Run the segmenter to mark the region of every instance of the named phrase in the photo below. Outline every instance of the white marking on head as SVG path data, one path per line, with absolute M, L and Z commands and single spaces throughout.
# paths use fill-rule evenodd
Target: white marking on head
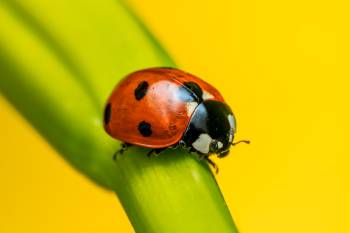
M 236 129 L 236 124 L 234 116 L 231 114 L 230 115 L 229 113 L 228 118 L 230 124 L 231 130 L 232 128 L 235 133 Z
M 212 138 L 207 134 L 200 134 L 196 141 L 192 143 L 192 146 L 198 151 L 205 154 L 209 153 L 209 149 Z
M 214 98 L 214 96 L 206 91 L 203 91 L 202 98 L 204 100 L 210 99 Z
M 194 111 L 195 109 L 198 105 L 198 103 L 196 102 L 187 102 L 186 105 L 187 112 L 187 116 L 188 116 L 190 117 Z
M 218 150 L 219 149 L 223 148 L 223 143 L 219 141 L 217 143 Z

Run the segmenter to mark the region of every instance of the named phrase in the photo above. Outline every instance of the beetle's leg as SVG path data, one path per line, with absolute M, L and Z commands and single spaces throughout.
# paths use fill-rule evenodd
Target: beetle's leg
M 177 145 L 178 145 L 179 148 L 186 148 L 186 143 L 182 140 L 180 140 Z
M 243 143 L 250 144 L 250 141 L 248 140 L 242 140 L 238 141 L 230 144 L 233 146 L 238 145 L 236 144 Z
M 157 148 L 155 149 L 151 149 L 147 154 L 147 155 L 149 158 L 153 155 L 158 155 L 162 152 L 168 148 Z
M 219 170 L 218 166 L 207 156 L 205 156 L 206 161 L 214 168 L 215 172 L 215 174 L 218 174 Z
M 182 149 L 185 148 L 185 142 L 181 140 L 179 142 L 167 148 L 174 149 L 180 149 L 178 148 Z
M 131 144 L 127 143 L 122 143 L 121 146 L 121 148 L 115 152 L 113 156 L 113 160 L 116 161 L 116 160 L 118 156 L 118 155 L 122 155 L 130 146 L 132 146 Z

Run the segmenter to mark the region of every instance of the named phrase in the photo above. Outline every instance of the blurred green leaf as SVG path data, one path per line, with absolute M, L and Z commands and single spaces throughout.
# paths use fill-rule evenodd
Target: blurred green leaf
M 170 150 L 158 157 L 150 159 L 145 156 L 147 150 L 140 148 L 132 148 L 114 163 L 112 156 L 119 147 L 119 143 L 111 139 L 103 130 L 101 119 L 104 102 L 117 82 L 128 73 L 141 68 L 156 66 L 174 66 L 173 62 L 142 24 L 122 2 L 109 0 L 99 1 L 51 1 L 39 0 L 25 1 L 3 0 L 0 5 L 0 90 L 7 98 L 33 125 L 70 163 L 99 184 L 116 192 L 137 232 L 236 232 L 232 219 L 213 176 L 205 163 L 199 161 L 192 156 L 177 150 Z

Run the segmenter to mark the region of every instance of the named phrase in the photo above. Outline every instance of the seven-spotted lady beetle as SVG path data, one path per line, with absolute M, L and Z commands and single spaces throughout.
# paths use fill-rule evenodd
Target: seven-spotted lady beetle
M 118 153 L 123 153 L 131 144 L 152 149 L 149 154 L 158 153 L 169 147 L 180 147 L 185 148 L 192 152 L 196 152 L 204 158 L 217 169 L 217 167 L 208 157 L 214 153 L 220 158 L 228 155 L 230 146 L 242 142 L 250 143 L 244 140 L 233 143 L 234 136 L 236 129 L 236 121 L 233 113 L 219 92 L 214 87 L 195 76 L 175 68 L 149 68 L 132 73 L 122 80 L 114 89 L 106 104 L 104 115 L 104 127 L 107 133 L 116 139 L 123 141 L 122 148 Z

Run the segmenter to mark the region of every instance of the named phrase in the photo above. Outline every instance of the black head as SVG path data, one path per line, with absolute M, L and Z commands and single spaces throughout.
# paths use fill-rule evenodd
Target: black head
M 190 123 L 185 132 L 183 138 L 185 145 L 196 151 L 200 154 L 208 155 L 211 154 L 216 154 L 220 157 L 225 157 L 228 153 L 233 140 L 236 127 L 234 116 L 229 106 L 221 102 L 213 100 L 207 100 L 198 105 L 191 118 Z

